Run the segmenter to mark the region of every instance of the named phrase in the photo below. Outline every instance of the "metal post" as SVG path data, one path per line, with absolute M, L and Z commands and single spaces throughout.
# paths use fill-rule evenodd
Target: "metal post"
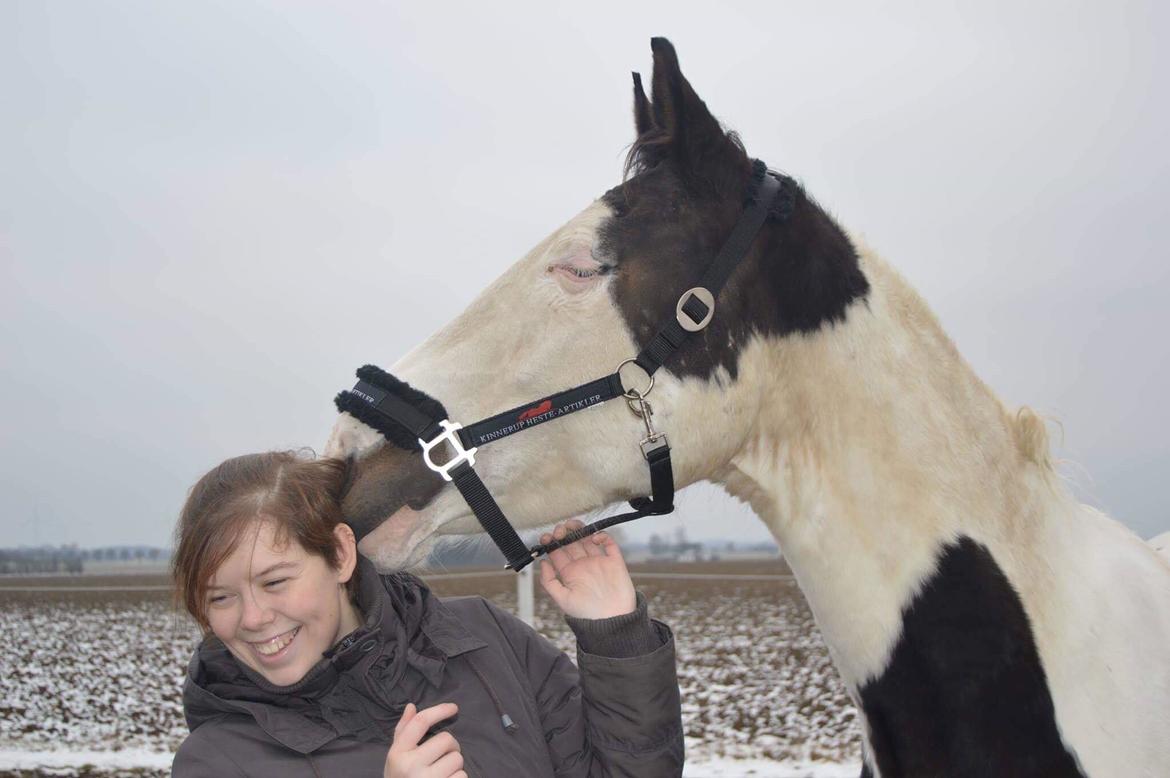
M 517 584 L 517 614 L 520 619 L 530 626 L 534 628 L 534 574 L 535 564 L 524 567 L 516 576 Z

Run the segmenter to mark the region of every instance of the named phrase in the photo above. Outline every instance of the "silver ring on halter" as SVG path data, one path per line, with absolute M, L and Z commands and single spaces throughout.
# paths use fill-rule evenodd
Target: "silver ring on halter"
M 644 390 L 640 391 L 637 389 L 624 389 L 623 396 L 630 400 L 637 400 L 645 398 L 652 390 L 654 386 L 655 378 L 653 374 L 647 373 L 649 379 L 649 383 Z M 636 364 L 636 359 L 630 358 L 621 362 L 615 372 L 621 377 L 621 369 L 628 364 Z M 624 379 L 622 383 L 624 388 L 625 384 Z M 645 372 L 645 369 L 637 366 Z
M 715 301 L 711 292 L 703 287 L 695 287 L 686 291 L 679 299 L 676 305 L 676 319 L 682 328 L 689 332 L 697 332 L 702 330 L 711 322 L 715 309 Z M 700 321 L 696 322 L 683 311 L 684 304 L 689 301 L 692 295 L 707 307 L 707 313 Z

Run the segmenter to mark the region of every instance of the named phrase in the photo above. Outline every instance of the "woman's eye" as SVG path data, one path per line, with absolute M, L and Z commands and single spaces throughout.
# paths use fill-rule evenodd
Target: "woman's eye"
M 214 605 L 223 603 L 228 599 L 228 595 L 216 595 L 209 599 L 210 604 Z
M 272 580 L 265 583 L 265 587 L 271 588 L 279 585 L 287 581 L 287 578 L 281 578 Z

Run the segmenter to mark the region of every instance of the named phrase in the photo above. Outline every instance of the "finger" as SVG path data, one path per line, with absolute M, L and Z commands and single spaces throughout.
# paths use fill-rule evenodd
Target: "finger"
M 581 541 L 582 546 L 586 552 L 587 556 L 595 557 L 599 556 L 602 557 L 606 556 L 605 542 L 608 537 L 603 531 L 589 536 Z
M 547 558 L 552 564 L 557 574 L 572 561 L 565 548 L 563 547 L 553 550 L 547 554 Z M 564 537 L 563 527 L 559 524 L 551 534 L 551 538 L 559 539 Z
M 576 532 L 584 528 L 587 525 L 582 520 L 574 518 L 565 521 L 562 525 L 565 528 L 566 534 Z M 573 545 L 580 542 L 581 541 L 576 541 Z
M 407 704 L 394 730 L 394 736 L 396 739 L 403 728 L 414 716 L 417 712 L 417 707 L 412 703 L 407 703 Z
M 578 540 L 562 548 L 569 560 L 574 560 L 582 558 L 586 555 Z M 570 522 L 563 522 L 554 529 L 554 535 L 558 540 L 562 539 L 569 534 L 570 530 L 569 526 Z
M 428 775 L 432 775 L 436 778 L 448 778 L 454 774 L 462 770 L 464 764 L 464 760 L 461 753 L 456 751 L 444 754 L 432 764 L 427 772 Z
M 415 715 L 404 727 L 399 736 L 395 738 L 395 743 L 406 746 L 411 749 L 418 744 L 428 730 L 438 722 L 455 715 L 458 711 L 458 707 L 453 703 L 442 703 L 419 711 Z
M 557 605 L 562 607 L 562 598 L 566 595 L 568 591 L 561 581 L 557 577 L 554 567 L 548 560 L 542 560 L 540 564 L 540 576 L 542 586 L 546 592 L 554 601 Z
M 596 544 L 596 533 L 586 536 L 572 544 L 570 552 L 571 556 L 574 551 L 580 551 L 581 553 L 579 558 L 589 556 L 600 556 L 604 555 L 604 551 L 599 549 Z M 575 532 L 587 527 L 584 522 L 578 519 L 574 519 L 565 522 L 566 531 Z
M 460 752 L 461 748 L 454 736 L 449 732 L 444 731 L 437 734 L 428 739 L 415 750 L 415 755 L 421 765 L 431 765 L 447 754 Z M 442 775 L 448 775 L 452 770 Z

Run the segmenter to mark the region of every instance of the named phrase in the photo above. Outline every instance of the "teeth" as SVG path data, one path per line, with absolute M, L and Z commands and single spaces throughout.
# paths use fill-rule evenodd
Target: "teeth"
M 264 643 L 253 644 L 257 651 L 261 654 L 267 656 L 273 655 L 277 653 L 289 644 L 299 630 L 299 627 L 291 631 Z

